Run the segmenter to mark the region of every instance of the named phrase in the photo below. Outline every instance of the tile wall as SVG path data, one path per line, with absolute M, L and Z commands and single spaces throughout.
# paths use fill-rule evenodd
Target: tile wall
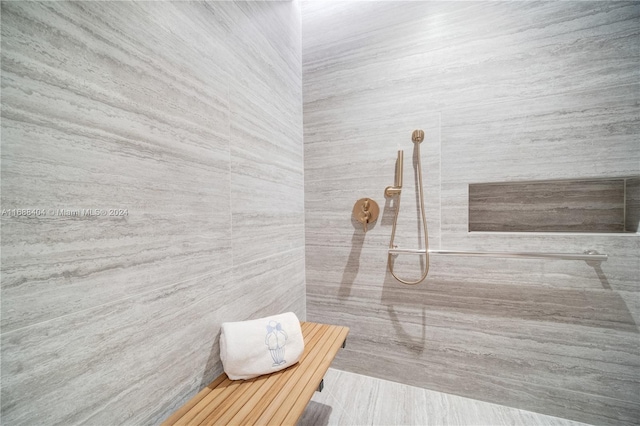
M 302 143 L 300 12 L 297 2 L 7 2 L 2 2 L 2 121 L 1 176 L 2 226 L 2 335 L 2 421 L 12 425 L 57 424 L 156 424 L 221 372 L 217 340 L 220 322 L 258 317 L 290 310 L 305 317 L 303 148 Z M 11 209 L 43 209 L 45 214 L 16 216 Z M 93 214 L 96 209 L 107 210 L 107 216 Z
M 468 185 L 473 183 L 634 176 L 640 174 L 640 82 L 640 4 L 629 2 L 302 2 L 307 318 L 351 326 L 349 343 L 334 362 L 335 368 L 565 418 L 597 424 L 635 424 L 640 416 L 640 236 L 633 234 L 521 233 L 468 233 Z M 431 269 L 427 281 L 414 287 L 399 285 L 387 271 L 387 250 L 397 201 L 384 198 L 383 189 L 393 183 L 396 151 L 402 149 L 405 155 L 404 184 L 396 243 L 400 248 L 423 248 L 417 205 L 415 155 L 410 133 L 419 127 L 427 134 L 421 148 L 430 248 L 454 250 L 576 252 L 592 249 L 610 255 L 605 262 L 431 256 Z M 356 200 L 366 196 L 380 203 L 381 216 L 365 235 L 350 213 Z M 402 254 L 394 263 L 398 275 L 417 279 L 425 260 Z

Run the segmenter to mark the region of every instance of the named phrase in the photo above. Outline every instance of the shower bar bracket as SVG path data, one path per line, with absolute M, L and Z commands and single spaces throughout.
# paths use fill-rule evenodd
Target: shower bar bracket
M 557 253 L 535 252 L 504 252 L 482 251 L 466 251 L 444 250 L 407 249 L 391 248 L 387 250 L 389 254 L 420 254 L 441 255 L 484 257 L 517 258 L 543 258 L 569 260 L 581 260 L 590 261 L 588 260 L 605 261 L 608 259 L 608 255 L 599 253 L 594 250 L 587 250 L 582 253 Z

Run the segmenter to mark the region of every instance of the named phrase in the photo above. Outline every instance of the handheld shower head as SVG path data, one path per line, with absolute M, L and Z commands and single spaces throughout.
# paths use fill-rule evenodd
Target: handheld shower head
M 401 283 L 409 285 L 415 285 L 423 281 L 426 277 L 429 271 L 429 252 L 428 248 L 429 244 L 426 216 L 424 205 L 424 189 L 422 177 L 422 169 L 420 151 L 420 144 L 424 139 L 424 131 L 420 130 L 415 130 L 412 134 L 412 140 L 414 143 L 414 153 L 416 173 L 418 180 L 417 185 L 418 199 L 422 221 L 422 227 L 424 234 L 424 249 L 406 250 L 410 252 L 423 253 L 425 256 L 425 267 L 420 278 L 414 281 L 405 280 L 397 276 L 394 271 L 394 257 L 398 252 L 394 243 L 400 206 L 400 197 L 402 180 L 398 181 L 398 164 L 402 164 L 402 159 L 401 150 L 398 154 L 398 161 L 396 164 L 396 187 L 387 187 L 384 194 L 389 197 L 393 195 L 397 195 L 395 212 L 388 253 L 387 263 L 390 274 Z M 400 173 L 403 168 L 400 167 Z

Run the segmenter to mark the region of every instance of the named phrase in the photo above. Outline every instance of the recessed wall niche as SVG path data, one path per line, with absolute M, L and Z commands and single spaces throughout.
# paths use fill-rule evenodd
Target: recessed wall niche
M 574 232 L 597 233 L 637 233 L 640 219 L 640 176 L 630 177 L 536 181 L 480 183 L 469 184 L 469 205 L 468 226 L 469 232 Z

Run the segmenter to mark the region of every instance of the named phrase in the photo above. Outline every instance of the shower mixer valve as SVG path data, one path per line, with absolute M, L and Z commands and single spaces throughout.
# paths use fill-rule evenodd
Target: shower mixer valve
M 363 224 L 363 230 L 366 234 L 368 224 L 376 221 L 378 217 L 379 213 L 379 207 L 377 203 L 373 200 L 368 198 L 363 198 L 356 201 L 353 210 L 353 214 L 354 218 Z

